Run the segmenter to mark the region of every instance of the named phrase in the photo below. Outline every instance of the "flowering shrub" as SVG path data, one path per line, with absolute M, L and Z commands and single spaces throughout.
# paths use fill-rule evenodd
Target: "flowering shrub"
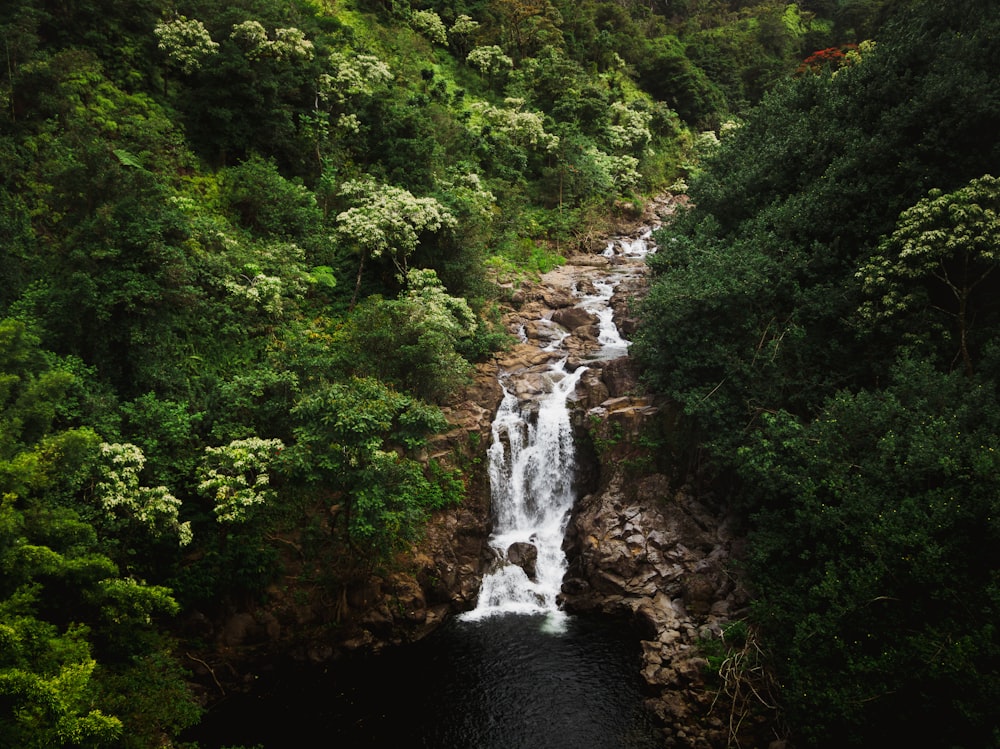
M 202 465 L 198 472 L 199 480 L 198 491 L 215 502 L 214 510 L 219 523 L 242 523 L 248 520 L 253 509 L 264 504 L 274 497 L 274 492 L 270 485 L 269 469 L 284 447 L 282 440 L 254 438 L 235 440 L 224 446 L 206 448 Z
M 140 474 L 147 460 L 139 447 L 130 443 L 102 443 L 99 448 L 102 467 L 101 474 L 94 486 L 94 495 L 103 511 L 105 520 L 110 524 L 117 527 L 136 525 L 144 528 L 156 537 L 176 535 L 180 546 L 186 545 L 193 539 L 189 522 L 179 523 L 178 514 L 181 503 L 165 486 L 149 487 L 140 486 Z

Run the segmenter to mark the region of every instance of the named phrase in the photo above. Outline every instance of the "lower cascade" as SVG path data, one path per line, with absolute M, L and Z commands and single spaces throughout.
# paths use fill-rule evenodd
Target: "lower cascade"
M 659 684 L 660 640 L 639 643 L 621 614 L 672 610 L 665 594 L 655 591 L 643 602 L 624 589 L 613 607 L 586 600 L 579 583 L 594 560 L 576 545 L 581 520 L 603 507 L 593 483 L 595 466 L 586 466 L 587 452 L 577 453 L 575 441 L 583 416 L 610 422 L 643 399 L 625 395 L 629 380 L 622 361 L 630 346 L 613 319 L 629 331 L 628 301 L 646 245 L 616 241 L 600 263 L 584 259 L 548 274 L 541 285 L 521 296 L 507 326 L 521 339 L 498 363 L 499 404 L 490 424 L 492 435 L 486 458 L 490 488 L 492 531 L 487 543 L 494 561 L 482 578 L 475 607 L 441 625 L 415 643 L 371 657 L 346 658 L 334 668 L 311 669 L 308 675 L 275 673 L 261 679 L 248 699 L 229 698 L 202 726 L 198 738 L 214 749 L 239 743 L 268 747 L 314 742 L 318 725 L 324 737 L 346 746 L 387 746 L 398 739 L 399 726 L 405 724 L 410 745 L 438 749 L 504 749 L 512 746 L 552 749 L 653 749 L 664 745 L 664 725 L 689 727 L 688 717 L 651 707 L 646 690 Z M 607 522 L 615 543 L 628 544 L 638 523 L 652 511 L 628 511 L 628 529 Z M 662 680 L 669 695 L 662 705 L 675 706 L 676 675 Z M 673 618 L 664 643 L 680 640 L 681 619 Z M 676 567 L 665 554 L 645 563 Z M 666 534 L 653 531 L 649 542 L 667 544 Z M 648 582 L 648 576 L 622 574 L 623 586 L 634 579 Z M 638 558 L 630 553 L 615 556 L 627 564 Z M 655 649 L 658 659 L 652 666 L 644 658 Z
M 484 575 L 476 607 L 459 618 L 470 622 L 502 614 L 543 614 L 555 625 L 564 617 L 559 606 L 559 593 L 568 564 L 563 548 L 566 529 L 575 500 L 575 450 L 570 408 L 578 383 L 588 368 L 577 360 L 572 364 L 566 343 L 571 334 L 546 317 L 536 325 L 539 352 L 545 352 L 541 362 L 500 374 L 504 397 L 492 425 L 492 441 L 488 455 L 494 526 L 489 543 L 496 556 L 496 565 Z M 610 302 L 624 266 L 617 272 L 611 267 L 605 278 L 593 279 L 583 291 L 574 285 L 575 309 L 596 326 L 597 335 L 585 357 L 592 360 L 627 356 L 628 343 L 615 326 Z M 622 259 L 640 259 L 648 249 L 644 241 L 640 249 L 625 242 L 620 248 Z M 522 343 L 529 343 L 522 324 L 518 330 Z M 610 244 L 606 257 L 615 257 L 616 244 Z
M 552 364 L 540 379 L 546 389 L 525 406 L 505 384 L 503 400 L 493 424 L 493 442 L 489 450 L 489 469 L 495 524 L 490 543 L 499 557 L 497 567 L 484 577 L 476 608 L 463 617 L 472 620 L 496 614 L 513 613 L 533 613 L 558 614 L 557 597 L 567 565 L 562 543 L 570 511 L 573 505 L 574 444 L 568 403 L 585 368 L 569 372 L 564 358 Z

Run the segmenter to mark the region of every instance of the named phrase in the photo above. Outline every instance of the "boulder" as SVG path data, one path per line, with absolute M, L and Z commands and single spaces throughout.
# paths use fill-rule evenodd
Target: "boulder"
M 580 307 L 567 307 L 554 310 L 551 317 L 552 321 L 557 323 L 570 331 L 574 331 L 579 328 L 594 325 L 597 321 L 594 314 Z
M 607 390 L 609 398 L 619 398 L 637 390 L 639 386 L 638 376 L 634 362 L 628 357 L 622 357 L 606 362 L 602 368 L 602 378 Z
M 522 568 L 530 580 L 536 580 L 536 568 L 538 551 L 536 546 L 529 542 L 515 542 L 509 546 L 506 552 L 507 561 L 512 564 Z

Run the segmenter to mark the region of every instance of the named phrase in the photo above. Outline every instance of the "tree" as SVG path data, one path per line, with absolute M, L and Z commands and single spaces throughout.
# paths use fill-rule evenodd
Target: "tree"
M 959 373 L 941 374 L 923 362 L 901 360 L 884 390 L 834 394 L 814 420 L 804 421 L 783 413 L 767 415 L 739 453 L 743 500 L 754 514 L 748 562 L 756 597 L 751 618 L 763 630 L 797 745 L 814 747 L 879 746 L 891 741 L 904 724 L 928 746 L 978 747 L 996 745 L 995 699 L 1000 698 L 1000 637 L 994 619 L 1000 600 L 997 571 L 1000 567 L 1000 443 L 997 438 L 1000 416 L 994 383 Z
M 203 462 L 198 473 L 199 478 L 198 491 L 213 500 L 216 519 L 221 523 L 242 523 L 248 521 L 256 506 L 265 504 L 274 498 L 276 492 L 271 488 L 270 467 L 284 447 L 282 441 L 277 439 L 252 438 L 235 440 L 224 446 L 206 448 Z
M 414 460 L 409 454 L 424 445 L 428 434 L 444 429 L 446 423 L 441 412 L 372 378 L 352 378 L 346 381 L 322 385 L 301 398 L 293 410 L 296 443 L 288 450 L 288 468 L 310 482 L 317 482 L 339 501 L 331 510 L 341 519 L 353 551 L 352 564 L 366 569 L 418 535 L 429 510 L 457 501 L 461 495 L 461 485 L 452 473 L 437 473 Z
M 477 330 L 476 317 L 464 299 L 449 295 L 433 270 L 411 269 L 406 277 L 406 287 L 397 299 L 387 300 L 377 296 L 368 298 L 354 310 L 344 325 L 344 352 L 350 371 L 353 375 L 375 377 L 432 402 L 440 402 L 468 381 L 470 363 L 462 356 L 463 347 L 473 339 Z
M 285 179 L 281 174 L 275 162 L 254 154 L 237 166 L 224 170 L 221 175 L 222 188 L 220 197 L 223 205 L 233 216 L 240 225 L 263 237 L 302 240 L 310 237 L 318 231 L 321 217 L 315 197 L 300 181 Z
M 201 21 L 180 15 L 169 21 L 160 21 L 154 30 L 158 40 L 158 47 L 166 56 L 168 63 L 185 75 L 190 75 L 202 67 L 209 58 L 218 52 L 219 44 L 211 39 L 209 32 Z
M 483 75 L 487 77 L 489 88 L 493 90 L 497 77 L 513 68 L 513 60 L 503 52 L 499 46 L 493 45 L 476 47 L 469 52 L 466 58 L 467 63 L 478 70 Z
M 192 538 L 190 522 L 179 522 L 180 501 L 165 486 L 145 487 L 140 485 L 140 474 L 145 463 L 145 457 L 137 446 L 126 443 L 101 443 L 100 448 L 100 469 L 94 485 L 94 498 L 100 513 L 96 520 L 108 529 L 109 534 L 125 538 L 136 529 L 154 539 L 170 536 L 181 546 L 189 544 Z M 142 540 L 130 542 L 141 544 Z
M 412 26 L 426 37 L 429 41 L 442 47 L 446 46 L 448 42 L 447 31 L 440 17 L 436 12 L 428 10 L 418 10 L 413 12 L 411 19 Z
M 161 492 L 140 489 L 138 476 L 142 455 L 128 445 L 110 451 L 123 460 L 102 468 L 102 440 L 92 429 L 77 426 L 80 384 L 71 364 L 40 348 L 38 337 L 22 321 L 0 319 L 0 568 L 5 572 L 0 578 L 0 745 L 31 748 L 149 746 L 163 738 L 162 720 L 172 722 L 178 731 L 196 719 L 196 710 L 177 671 L 149 683 L 148 660 L 168 657 L 165 642 L 157 635 L 155 618 L 176 613 L 178 606 L 165 588 L 140 581 L 128 571 L 147 550 L 148 531 L 165 532 L 175 541 L 184 528 L 176 523 L 176 504 Z M 144 693 L 160 705 L 155 715 L 142 716 L 142 731 L 116 699 L 108 700 L 107 679 L 125 675 L 147 685 Z M 97 509 L 89 499 L 93 493 L 110 503 Z M 131 531 L 137 523 L 144 530 L 138 537 Z M 126 562 L 120 568 L 111 554 Z
M 472 47 L 472 38 L 479 28 L 480 24 L 469 16 L 465 14 L 459 14 L 452 25 L 448 30 L 448 38 L 452 49 L 458 59 L 466 59 Z
M 340 194 L 356 204 L 337 216 L 337 231 L 343 239 L 353 245 L 359 256 L 359 263 L 352 305 L 357 302 L 366 256 L 377 258 L 388 255 L 401 277 L 405 278 L 408 270 L 408 259 L 417 247 L 422 233 L 432 233 L 455 226 L 456 218 L 433 197 L 416 197 L 406 189 L 390 185 L 380 184 L 369 177 L 342 183 Z
M 987 174 L 950 193 L 932 190 L 927 197 L 901 214 L 892 234 L 880 243 L 875 253 L 856 274 L 870 300 L 861 306 L 861 315 L 871 322 L 890 321 L 930 308 L 950 317 L 958 338 L 958 355 L 967 374 L 972 374 L 974 366 L 970 345 L 972 321 L 993 322 L 992 315 L 984 321 L 982 311 L 994 312 L 997 287 L 993 273 L 1000 264 L 1000 180 Z

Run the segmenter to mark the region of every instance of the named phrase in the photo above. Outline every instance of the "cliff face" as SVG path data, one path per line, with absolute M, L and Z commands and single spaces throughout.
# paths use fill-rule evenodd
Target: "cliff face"
M 662 723 L 668 746 L 697 747 L 723 747 L 729 745 L 731 708 L 741 713 L 747 708 L 716 692 L 720 685 L 705 654 L 720 645 L 728 625 L 746 611 L 749 600 L 731 565 L 741 550 L 741 541 L 724 506 L 685 484 L 683 477 L 656 471 L 659 460 L 655 435 L 669 429 L 673 418 L 667 405 L 646 396 L 610 398 L 588 409 L 585 416 L 597 471 L 595 490 L 578 501 L 567 533 L 566 546 L 571 565 L 563 586 L 565 609 L 574 612 L 598 612 L 625 616 L 633 621 L 642 638 L 643 676 L 648 688 L 648 704 Z M 752 720 L 743 728 L 756 730 L 759 726 Z

